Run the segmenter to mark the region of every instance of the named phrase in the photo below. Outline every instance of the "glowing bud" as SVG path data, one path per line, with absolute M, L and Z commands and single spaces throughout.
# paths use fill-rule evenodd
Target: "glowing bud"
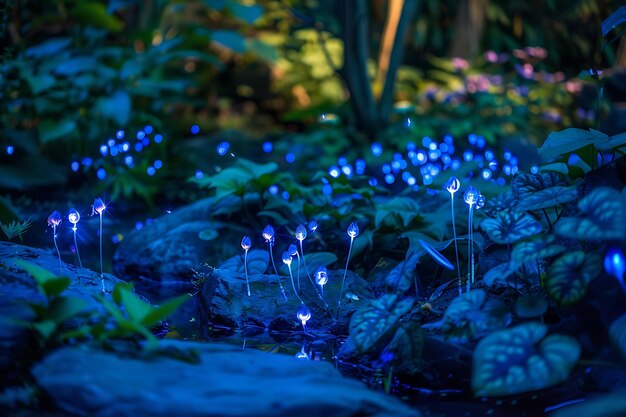
M 305 326 L 307 322 L 307 321 L 311 319 L 311 313 L 309 309 L 306 306 L 302 305 L 297 311 L 296 317 L 297 315 L 298 320 L 300 320 L 303 326 Z
M 274 229 L 271 225 L 267 225 L 264 229 L 262 233 L 262 235 L 267 242 L 271 242 L 273 240 L 275 233 Z
M 464 196 L 464 200 L 468 205 L 472 206 L 477 203 L 480 196 L 479 192 L 475 187 L 471 186 L 465 191 Z
M 47 221 L 48 226 L 50 226 L 54 227 L 58 226 L 62 223 L 62 219 L 61 215 L 59 211 L 55 210 L 48 218 Z
M 315 280 L 318 285 L 322 286 L 328 283 L 328 275 L 327 268 L 323 266 L 321 266 L 316 270 L 315 275 Z
M 69 222 L 75 225 L 79 222 L 80 218 L 80 215 L 78 211 L 73 208 L 71 208 L 68 213 L 68 218 Z
M 447 182 L 445 186 L 447 190 L 450 194 L 453 194 L 457 192 L 460 188 L 460 181 L 454 176 L 452 176 Z
M 296 228 L 295 235 L 296 239 L 300 240 L 298 241 L 303 241 L 307 236 L 307 232 L 306 228 L 302 225 L 300 225 Z
M 318 226 L 317 222 L 315 221 L 310 221 L 308 224 L 308 228 L 310 232 L 315 232 L 317 230 Z
M 292 261 L 292 256 L 288 253 L 290 252 L 285 251 L 282 255 L 282 259 L 283 263 L 289 266 L 291 265 Z
M 247 251 L 248 250 L 250 249 L 252 244 L 251 240 L 249 236 L 244 236 L 242 239 L 241 244 L 242 248 Z
M 484 195 L 480 194 L 479 193 L 479 197 L 476 203 L 476 207 L 477 209 L 481 209 L 484 205 L 485 203 L 485 199 Z
M 106 208 L 106 206 L 102 199 L 100 198 L 96 198 L 94 201 L 93 206 L 93 210 L 99 214 L 102 214 Z
M 359 229 L 357 225 L 355 223 L 351 223 L 348 228 L 347 230 L 347 234 L 353 239 L 357 237 L 359 233 Z
M 623 277 L 626 270 L 626 261 L 623 253 L 620 249 L 616 248 L 612 248 L 607 251 L 604 261 L 604 267 L 606 272 L 611 275 L 617 278 L 620 283 L 623 283 Z
M 292 244 L 288 247 L 288 248 L 287 252 L 292 256 L 296 256 L 298 253 L 296 245 Z

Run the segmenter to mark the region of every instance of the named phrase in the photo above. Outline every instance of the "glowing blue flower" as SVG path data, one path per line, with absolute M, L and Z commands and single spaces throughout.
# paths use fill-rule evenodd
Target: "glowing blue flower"
M 286 251 L 282 253 L 282 259 L 283 263 L 289 266 L 291 265 L 293 259 L 289 252 Z
M 297 248 L 296 245 L 292 244 L 288 247 L 288 251 L 290 255 L 295 256 L 298 254 Z
M 478 190 L 474 187 L 473 186 L 469 186 L 467 190 L 465 191 L 464 196 L 464 201 L 471 206 L 475 205 L 478 201 L 480 194 Z
M 306 228 L 302 225 L 298 225 L 295 232 L 295 236 L 297 240 L 302 241 L 307 238 L 307 232 Z
M 308 228 L 310 232 L 315 232 L 317 230 L 318 226 L 317 222 L 313 220 L 311 220 L 308 224 Z
M 275 233 L 274 229 L 271 225 L 267 225 L 264 229 L 262 233 L 262 235 L 267 242 L 271 242 L 274 238 Z
M 315 280 L 318 285 L 323 286 L 328 282 L 328 274 L 327 270 L 325 266 L 320 266 L 316 271 L 314 275 L 315 276 Z
M 252 244 L 251 240 L 249 236 L 243 236 L 241 243 L 242 248 L 247 251 L 248 250 L 250 249 Z
M 624 274 L 626 271 L 626 261 L 623 252 L 618 248 L 612 248 L 607 251 L 604 261 L 605 272 L 615 277 L 624 289 Z
M 447 182 L 445 186 L 445 187 L 450 194 L 454 194 L 455 193 L 460 189 L 460 181 L 454 176 L 452 176 Z
M 54 227 L 59 226 L 62 222 L 62 218 L 60 213 L 58 210 L 54 210 L 48 218 L 47 221 L 48 226 L 50 226 Z
M 296 317 L 297 315 L 298 320 L 300 320 L 303 326 L 306 326 L 307 321 L 311 319 L 311 315 L 312 316 L 310 311 L 306 306 L 302 305 L 297 311 Z
M 356 223 L 351 223 L 348 228 L 347 230 L 347 234 L 353 239 L 357 237 L 359 233 L 359 229 Z

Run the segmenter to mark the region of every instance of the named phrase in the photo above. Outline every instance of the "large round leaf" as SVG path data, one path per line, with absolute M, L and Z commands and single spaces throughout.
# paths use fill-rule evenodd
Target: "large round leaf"
M 611 340 L 615 346 L 620 352 L 623 357 L 626 358 L 626 314 L 623 314 L 612 323 L 609 329 L 609 333 Z
M 398 301 L 398 298 L 394 295 L 385 294 L 378 299 L 371 300 L 362 308 L 355 312 L 352 317 L 349 328 L 350 336 L 353 344 L 358 352 L 364 352 L 370 349 L 386 336 L 391 337 L 392 333 L 398 326 L 398 319 L 412 307 L 413 303 L 413 299 L 406 299 Z
M 539 191 L 552 187 L 565 185 L 562 175 L 552 172 L 547 172 L 539 174 L 522 173 L 515 176 L 511 183 L 511 188 L 513 196 L 519 201 L 523 201 L 528 196 Z
M 483 280 L 484 284 L 488 286 L 492 286 L 496 282 L 500 282 L 505 283 L 508 281 L 508 277 L 515 273 L 517 268 L 515 264 L 511 261 L 497 265 L 491 269 L 483 276 Z
M 527 322 L 512 328 L 494 332 L 479 342 L 474 352 L 472 379 L 472 388 L 477 396 L 496 396 L 516 394 L 550 387 L 566 380 L 570 372 L 579 359 L 581 350 L 577 341 L 569 336 L 561 335 L 551 335 L 546 337 L 547 331 L 547 326 L 537 322 Z
M 248 252 L 247 261 L 248 275 L 255 275 L 265 273 L 268 268 L 270 262 L 268 251 L 257 249 L 253 249 Z M 245 273 L 244 266 L 244 253 L 230 258 L 223 263 L 219 268 L 229 270 L 242 275 Z
M 598 275 L 602 267 L 600 257 L 596 254 L 586 254 L 581 251 L 575 251 L 564 255 L 558 258 L 550 267 L 544 282 L 544 286 L 549 295 L 562 306 L 574 304 L 584 297 L 589 283 L 593 279 Z
M 414 280 L 413 279 L 416 266 L 419 260 L 419 256 L 415 254 L 396 265 L 385 277 L 384 282 L 385 286 L 392 292 L 398 292 L 402 293 L 409 289 L 413 284 Z
M 565 251 L 567 248 L 561 245 L 555 244 L 555 238 L 551 235 L 540 235 L 524 241 L 516 243 L 513 249 L 511 257 L 514 262 L 519 265 L 528 262 L 551 257 L 559 254 Z
M 624 200 L 619 192 L 611 188 L 606 187 L 602 187 L 594 190 L 579 202 L 579 209 L 586 215 L 583 217 L 563 218 L 555 226 L 555 232 L 559 235 L 573 239 L 584 240 L 623 240 L 626 236 L 626 209 Z
M 495 243 L 502 244 L 508 244 L 513 243 L 523 238 L 535 235 L 541 232 L 543 228 L 541 224 L 528 214 L 511 211 L 500 211 L 494 219 L 486 219 L 481 222 L 481 227 Z
M 451 302 L 446 311 L 442 320 L 441 329 L 444 334 L 448 338 L 455 341 L 461 341 L 474 340 L 480 338 L 490 331 L 504 327 L 509 324 L 511 317 L 509 310 L 502 302 L 495 300 L 486 300 L 486 292 L 480 288 L 463 294 L 457 297 Z
M 389 345 L 388 350 L 394 354 L 393 362 L 396 369 L 401 373 L 412 374 L 416 372 L 421 368 L 422 362 L 422 355 L 424 343 L 424 335 L 419 322 L 411 322 L 399 327 Z
M 568 187 L 560 186 L 555 186 L 531 193 L 524 197 L 524 199 L 520 201 L 516 209 L 519 211 L 526 211 L 539 210 L 571 202 L 577 199 L 577 187 L 575 186 Z

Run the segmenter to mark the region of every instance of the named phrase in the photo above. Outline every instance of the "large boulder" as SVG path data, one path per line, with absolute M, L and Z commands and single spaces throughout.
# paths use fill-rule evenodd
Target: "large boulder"
M 0 242 L 0 301 L 0 356 L 0 375 L 6 376 L 10 375 L 9 369 L 16 365 L 16 358 L 22 354 L 26 354 L 24 347 L 27 343 L 28 334 L 23 326 L 16 324 L 17 320 L 28 321 L 34 318 L 32 311 L 23 302 L 30 302 L 41 303 L 43 299 L 32 276 L 13 264 L 13 260 L 20 259 L 36 264 L 55 274 L 67 276 L 72 279 L 72 285 L 66 290 L 65 294 L 81 298 L 87 301 L 93 308 L 98 307 L 94 297 L 102 292 L 102 281 L 99 274 L 90 270 L 64 263 L 61 271 L 58 259 L 53 252 L 5 242 Z M 104 274 L 104 284 L 107 291 L 111 290 L 115 284 L 122 281 L 111 275 Z
M 343 377 L 330 363 L 300 360 L 285 355 L 268 353 L 252 349 L 243 349 L 239 346 L 172 341 L 161 343 L 162 348 L 176 351 L 193 350 L 194 355 L 186 354 L 197 359 L 194 363 L 164 356 L 142 358 L 102 351 L 84 346 L 59 349 L 35 366 L 32 373 L 37 383 L 60 409 L 77 416 L 104 417 L 171 416 L 192 417 L 239 417 L 279 417 L 283 416 L 334 417 L 362 416 L 377 417 L 419 417 L 420 413 L 391 396 L 372 391 L 359 381 Z
M 314 286 L 306 275 L 300 278 L 300 298 L 295 295 L 289 276 L 257 274 L 249 276 L 251 295 L 247 295 L 246 283 L 244 274 L 229 270 L 208 268 L 203 274 L 199 282 L 200 288 L 197 295 L 202 321 L 233 328 L 243 328 L 251 326 L 280 331 L 284 330 L 289 331 L 302 329 L 301 324 L 297 318 L 296 313 L 301 306 L 301 300 L 312 313 L 306 327 L 313 332 L 346 334 L 351 314 L 367 300 L 373 298 L 372 290 L 366 281 L 351 271 L 347 271 L 341 306 L 337 315 L 339 296 L 344 270 L 328 270 L 328 282 L 321 293 L 319 286 Z M 285 296 L 280 289 L 279 279 L 284 289 Z

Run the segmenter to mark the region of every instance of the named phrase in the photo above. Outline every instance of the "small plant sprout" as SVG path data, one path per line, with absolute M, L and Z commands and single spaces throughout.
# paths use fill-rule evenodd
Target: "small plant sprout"
M 99 227 L 100 249 L 100 264 L 102 284 L 102 291 L 105 292 L 105 288 L 103 270 L 103 259 L 102 250 L 103 252 L 102 235 L 103 213 L 106 209 L 106 205 L 101 198 L 94 199 L 92 216 L 94 212 L 99 214 Z
M 324 266 L 320 266 L 316 271 L 314 275 L 316 284 L 320 286 L 320 290 L 323 297 L 323 288 L 328 282 L 328 275 L 327 268 Z
M 623 252 L 618 248 L 612 248 L 608 250 L 604 259 L 604 266 L 606 273 L 607 273 L 615 277 L 618 281 L 624 293 L 626 294 L 626 285 L 624 282 L 624 274 L 626 271 L 626 260 Z
M 451 211 L 453 234 L 454 242 L 456 258 L 456 263 L 458 278 L 459 294 L 462 294 L 462 287 L 460 269 L 460 264 L 459 259 L 457 238 L 456 231 L 455 223 L 454 200 L 454 195 L 460 188 L 460 181 L 456 177 L 452 176 L 446 184 L 446 190 L 450 193 L 451 199 Z
M 47 224 L 53 228 L 53 239 L 54 243 L 58 256 L 61 274 L 63 270 L 61 256 L 58 246 L 57 241 L 57 234 L 56 229 L 62 222 L 61 214 L 56 210 L 47 218 Z
M 297 260 L 297 274 L 298 291 L 302 290 L 301 289 L 300 282 L 300 258 L 296 245 L 292 244 L 288 247 L 288 251 L 291 256 L 296 256 Z
M 480 195 L 479 191 L 475 187 L 471 186 L 464 192 L 464 201 L 469 205 L 468 226 L 468 259 L 470 260 L 470 264 L 468 268 L 468 282 L 467 287 L 469 292 L 470 285 L 474 283 L 474 274 L 473 267 L 474 263 L 473 254 L 473 225 L 472 221 L 473 217 L 473 208 L 477 203 L 479 199 Z
M 68 213 L 68 221 L 72 224 L 72 228 L 74 240 L 74 245 L 76 252 L 79 264 L 82 269 L 82 264 L 77 243 L 77 224 L 80 220 L 80 216 L 79 212 L 75 209 L 71 208 Z
M 304 305 L 302 305 L 302 306 L 298 308 L 296 316 L 297 316 L 298 320 L 300 320 L 302 324 L 304 332 L 307 333 L 306 323 L 311 319 L 311 313 L 309 309 Z
M 343 294 L 343 290 L 347 273 L 352 248 L 354 239 L 358 236 L 359 232 L 358 226 L 354 222 L 349 225 L 347 229 L 347 233 L 350 237 L 350 244 L 345 268 L 338 300 L 338 308 L 337 315 L 339 315 L 339 310 L 341 306 L 341 302 Z
M 251 247 L 252 243 L 250 237 L 248 236 L 244 236 L 241 241 L 241 245 L 244 251 L 244 268 L 246 281 L 247 291 L 247 295 L 251 297 L 247 266 L 247 257 L 248 251 Z
M 296 296 L 301 303 L 303 306 L 304 304 L 297 291 L 295 285 L 291 268 L 291 264 L 293 259 L 289 252 L 285 251 L 282 255 L 282 260 L 285 265 L 287 265 L 292 285 L 292 287 Z

